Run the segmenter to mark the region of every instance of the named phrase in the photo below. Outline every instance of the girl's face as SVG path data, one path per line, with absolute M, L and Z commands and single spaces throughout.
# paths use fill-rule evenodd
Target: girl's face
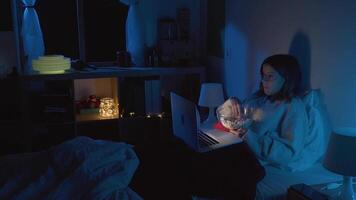
M 270 96 L 278 93 L 282 88 L 285 82 L 285 80 L 272 66 L 268 64 L 264 64 L 262 67 L 262 84 L 264 93 L 268 96 Z

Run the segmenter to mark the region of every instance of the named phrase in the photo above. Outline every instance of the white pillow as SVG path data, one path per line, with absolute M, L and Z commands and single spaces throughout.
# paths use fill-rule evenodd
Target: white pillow
M 310 156 L 310 162 L 320 161 L 325 152 L 327 144 L 331 131 L 331 126 L 330 121 L 324 101 L 324 97 L 320 89 L 313 89 L 308 91 L 305 95 L 303 95 L 302 99 L 306 107 L 308 117 L 309 125 L 309 132 L 307 136 L 305 146 L 305 150 Z

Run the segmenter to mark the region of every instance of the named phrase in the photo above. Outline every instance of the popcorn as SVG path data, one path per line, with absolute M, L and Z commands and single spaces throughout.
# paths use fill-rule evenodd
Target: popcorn
M 247 118 L 245 114 L 245 110 L 242 106 L 239 99 L 235 97 L 232 97 L 227 100 L 221 105 L 218 107 L 216 111 L 217 117 L 221 124 L 225 127 L 230 130 L 235 130 L 241 128 L 245 128 L 249 126 L 252 122 L 252 120 Z

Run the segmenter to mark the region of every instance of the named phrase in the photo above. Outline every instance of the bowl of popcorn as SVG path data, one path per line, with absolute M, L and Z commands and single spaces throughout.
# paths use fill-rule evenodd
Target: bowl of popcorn
M 216 113 L 218 121 L 226 128 L 230 130 L 236 130 L 242 128 L 246 128 L 253 121 L 246 116 L 244 110 L 244 109 L 239 100 L 235 97 L 232 98 L 230 98 L 217 108 Z
M 229 117 L 221 116 L 218 118 L 221 124 L 226 128 L 232 130 L 240 128 L 242 124 L 240 120 Z

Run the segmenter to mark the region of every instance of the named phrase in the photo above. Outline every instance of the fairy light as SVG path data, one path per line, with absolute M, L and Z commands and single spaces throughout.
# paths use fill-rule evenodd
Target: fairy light
M 118 114 L 118 110 L 116 106 L 115 105 L 114 100 L 112 98 L 106 97 L 107 98 L 103 98 L 100 100 L 100 104 L 99 113 L 101 117 L 108 118 L 113 117 Z

